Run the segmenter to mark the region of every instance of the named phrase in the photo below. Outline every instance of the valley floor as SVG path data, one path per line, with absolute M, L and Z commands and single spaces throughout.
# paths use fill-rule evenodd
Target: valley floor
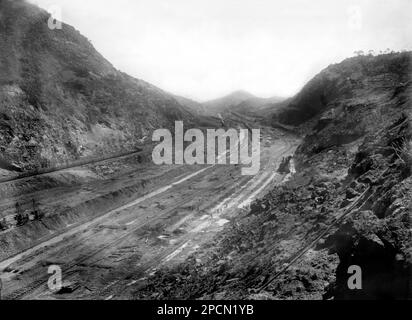
M 0 202 L 3 212 L 13 212 L 16 201 L 21 201 L 23 207 L 30 207 L 29 198 L 38 204 L 38 210 L 48 213 L 41 220 L 0 233 L 2 244 L 1 278 L 3 282 L 2 297 L 8 299 L 77 299 L 81 298 L 108 299 L 131 298 L 130 292 L 135 290 L 152 274 L 163 267 L 177 265 L 204 245 L 209 244 L 228 222 L 233 222 L 239 213 L 243 212 L 255 198 L 260 197 L 284 179 L 284 175 L 276 172 L 283 157 L 292 155 L 299 142 L 293 137 L 281 137 L 274 129 L 264 129 L 261 147 L 261 170 L 257 176 L 241 176 L 239 166 L 229 165 L 201 166 L 156 166 L 131 162 L 80 167 L 23 182 L 17 187 L 11 183 L 2 189 L 4 196 Z M 47 284 L 49 278 L 48 269 L 53 264 L 62 269 L 63 288 L 58 294 L 51 291 Z M 33 239 L 25 243 L 21 238 Z M 213 253 L 213 245 L 209 248 Z

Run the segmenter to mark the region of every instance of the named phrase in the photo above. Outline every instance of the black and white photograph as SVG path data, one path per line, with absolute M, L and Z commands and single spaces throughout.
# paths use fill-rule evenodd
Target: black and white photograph
M 286 300 L 412 300 L 412 0 L 399 0 L 0 0 L 0 305 L 7 300 L 38 300 L 59 303 L 63 300 L 100 300 L 104 306 L 117 300 L 153 303 L 151 318 L 171 317 L 178 319 L 256 316 L 260 303 L 271 306 Z

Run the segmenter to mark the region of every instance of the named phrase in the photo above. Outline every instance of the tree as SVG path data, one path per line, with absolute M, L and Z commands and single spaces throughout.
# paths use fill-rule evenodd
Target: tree
M 34 199 L 32 199 L 32 211 L 34 219 L 35 220 L 40 220 L 44 217 L 44 213 L 40 210 L 38 201 L 37 201 Z
M 2 231 L 7 230 L 8 226 L 7 227 L 7 223 L 4 217 L 0 222 L 0 231 Z
M 21 203 L 16 202 L 15 206 L 16 214 L 14 218 L 16 220 L 16 224 L 17 226 L 21 226 L 25 224 L 28 220 L 28 216 L 27 215 L 23 210 L 20 204 Z

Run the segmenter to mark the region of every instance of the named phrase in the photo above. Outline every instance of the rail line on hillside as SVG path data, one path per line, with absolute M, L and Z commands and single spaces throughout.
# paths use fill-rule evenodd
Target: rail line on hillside
M 3 183 L 11 182 L 43 175 L 55 172 L 62 171 L 67 169 L 79 167 L 87 165 L 121 158 L 139 154 L 144 153 L 142 148 L 136 150 L 125 152 L 117 153 L 110 155 L 97 158 L 92 158 L 80 159 L 76 161 L 59 166 L 38 169 L 22 173 L 16 176 L 4 178 L 0 179 L 0 184 L 5 184 Z
M 335 218 L 329 226 L 319 234 L 309 244 L 305 246 L 295 254 L 291 257 L 284 267 L 273 275 L 269 280 L 265 281 L 261 286 L 256 289 L 252 290 L 254 293 L 258 293 L 265 289 L 275 280 L 281 275 L 287 271 L 291 265 L 292 265 L 296 262 L 306 253 L 321 239 L 335 226 L 351 213 L 360 202 L 364 199 L 363 203 L 369 200 L 372 195 L 371 193 L 365 200 L 364 198 L 367 193 L 372 189 L 370 185 L 349 207 L 345 209 L 343 213 Z
M 107 249 L 123 241 L 132 235 L 138 230 L 145 226 L 158 220 L 172 212 L 179 209 L 184 204 L 193 199 L 193 194 L 182 198 L 178 201 L 170 208 L 163 210 L 159 213 L 128 230 L 125 234 L 118 237 L 115 240 L 108 243 L 103 246 L 96 249 L 89 253 L 79 257 L 62 267 L 62 271 L 66 273 L 76 267 Z M 39 289 L 47 283 L 49 275 L 46 275 L 34 281 L 28 286 L 11 293 L 4 298 L 8 299 L 21 299 L 38 289 Z M 122 210 L 134 202 L 133 200 L 128 204 L 124 205 L 112 210 L 104 215 L 105 216 Z M 227 186 L 231 185 L 231 181 L 225 181 L 218 186 Z M 202 173 L 214 167 L 215 166 L 209 166 L 197 172 Z M 186 176 L 186 178 L 190 179 L 195 176 L 196 172 Z M 201 189 L 196 194 L 204 192 Z M 102 216 L 97 219 L 104 218 Z M 91 222 L 95 224 L 95 220 Z M 136 206 L 140 204 L 141 203 L 137 203 Z

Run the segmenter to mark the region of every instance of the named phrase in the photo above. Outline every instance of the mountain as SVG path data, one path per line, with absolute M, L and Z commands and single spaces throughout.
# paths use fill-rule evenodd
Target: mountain
M 200 103 L 190 99 L 180 96 L 175 95 L 174 97 L 181 105 L 185 107 L 189 110 L 193 112 L 197 115 L 200 115 L 205 114 L 206 111 L 204 105 L 203 105 Z
M 284 124 L 297 126 L 320 117 L 325 112 L 330 111 L 337 116 L 350 106 L 357 112 L 367 111 L 383 101 L 390 101 L 394 102 L 392 98 L 401 95 L 404 100 L 404 92 L 409 85 L 411 52 L 402 52 L 375 56 L 370 55 L 349 58 L 339 63 L 331 65 L 323 70 L 305 85 L 303 89 L 283 108 L 274 113 L 273 119 Z
M 248 99 L 254 98 L 255 97 L 251 94 L 245 91 L 240 90 L 231 93 L 223 97 L 216 99 L 204 102 L 203 103 L 208 113 L 209 112 L 215 112 L 215 113 L 223 111 L 225 109 L 235 106 L 244 101 Z
M 323 245 L 319 244 L 316 253 L 309 262 L 303 263 L 298 271 L 303 273 L 308 268 L 324 277 L 334 276 L 335 280 L 324 291 L 324 297 L 340 299 L 410 299 L 410 284 L 412 265 L 411 256 L 410 219 L 412 200 L 412 84 L 412 51 L 372 56 L 362 56 L 350 58 L 326 68 L 316 76 L 286 105 L 276 111 L 272 119 L 273 123 L 294 126 L 305 135 L 294 156 L 294 162 L 297 173 L 292 180 L 293 203 L 305 206 L 305 193 L 319 194 L 319 201 L 308 211 L 315 215 L 321 225 L 331 217 L 327 213 L 346 212 L 347 217 L 338 223 L 331 230 Z M 350 290 L 347 285 L 349 267 L 354 264 L 361 266 L 364 278 L 362 290 Z M 325 261 L 326 257 L 331 259 L 334 253 L 339 259 L 334 274 L 325 267 L 310 267 Z M 280 281 L 290 283 L 286 275 Z M 327 250 L 329 256 L 322 256 Z
M 223 97 L 213 100 L 205 102 L 203 104 L 207 113 L 212 114 L 222 113 L 226 111 L 246 112 L 257 111 L 261 108 L 269 104 L 281 101 L 282 99 L 278 97 L 268 98 L 263 98 L 257 97 L 245 91 L 241 90 L 232 93 Z
M 286 104 L 274 111 L 272 122 L 273 126 L 278 124 L 294 126 L 307 135 L 296 153 L 309 157 L 331 147 L 348 144 L 379 130 L 395 121 L 403 113 L 411 115 L 411 107 L 410 98 L 412 91 L 410 83 L 412 52 L 402 52 L 373 56 L 362 56 L 350 58 L 326 68 L 317 75 L 294 97 Z
M 267 109 L 272 107 L 275 105 L 279 105 L 284 102 L 284 98 L 276 97 L 265 98 L 255 97 L 247 99 L 229 109 L 231 111 L 242 113 L 248 113 L 252 115 L 256 114 L 257 115 L 264 114 Z
M 116 69 L 96 51 L 91 42 L 69 25 L 63 24 L 61 29 L 52 30 L 48 28 L 48 20 L 50 16 L 46 11 L 24 1 L 0 0 L 0 148 L 3 158 L 24 168 L 45 167 L 85 156 L 112 153 L 116 151 L 135 149 L 139 144 L 138 140 L 150 136 L 152 131 L 158 128 L 171 127 L 175 120 L 193 121 L 194 117 L 187 107 L 181 105 L 173 96 L 146 82 L 132 77 Z
M 302 141 L 294 155 L 283 160 L 279 169 L 285 173 L 292 173 L 283 183 L 273 186 L 267 194 L 252 203 L 249 211 L 238 215 L 235 221 L 228 223 L 222 233 L 213 240 L 214 255 L 201 248 L 198 254 L 179 265 L 161 270 L 148 280 L 147 286 L 136 291 L 136 298 L 143 299 L 155 295 L 159 299 L 183 298 L 198 299 L 273 299 L 277 300 L 304 299 L 410 299 L 412 273 L 411 238 L 412 178 L 412 52 L 404 52 L 378 56 L 364 56 L 347 59 L 320 72 L 294 97 L 283 103 L 273 105 L 273 125 L 293 129 L 302 134 Z M 362 290 L 355 290 L 347 285 L 353 281 L 354 266 L 361 271 Z M 169 288 L 158 294 L 158 287 Z

